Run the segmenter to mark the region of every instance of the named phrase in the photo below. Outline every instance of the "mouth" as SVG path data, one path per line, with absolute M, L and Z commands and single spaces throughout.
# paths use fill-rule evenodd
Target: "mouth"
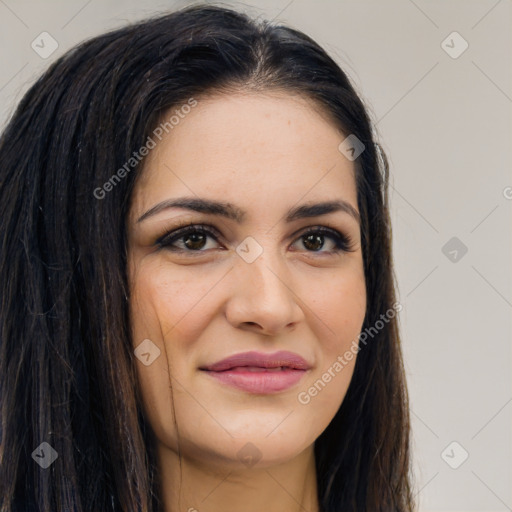
M 311 368 L 304 358 L 295 353 L 282 351 L 271 354 L 266 354 L 255 352 L 248 352 L 232 356 L 210 365 L 199 367 L 200 370 L 224 384 L 254 394 L 271 394 L 286 390 L 297 384 Z

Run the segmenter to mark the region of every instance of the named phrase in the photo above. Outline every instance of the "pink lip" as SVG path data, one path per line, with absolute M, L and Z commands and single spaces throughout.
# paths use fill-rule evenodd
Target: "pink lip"
M 275 393 L 289 388 L 298 383 L 305 374 L 311 367 L 302 357 L 295 353 L 284 351 L 280 351 L 270 354 L 251 352 L 237 354 L 212 364 L 199 368 L 208 374 L 226 384 L 251 393 L 260 394 Z

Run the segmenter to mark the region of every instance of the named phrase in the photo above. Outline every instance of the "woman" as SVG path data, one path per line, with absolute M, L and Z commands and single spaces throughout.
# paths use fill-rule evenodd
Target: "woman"
M 294 29 L 257 22 L 232 10 L 211 6 L 195 6 L 129 26 L 86 41 L 57 60 L 23 98 L 0 140 L 1 286 L 0 375 L 1 417 L 0 482 L 1 510 L 254 511 L 410 511 L 414 509 L 410 480 L 409 411 L 397 320 L 387 199 L 387 161 L 373 138 L 369 116 L 343 71 L 314 41 Z

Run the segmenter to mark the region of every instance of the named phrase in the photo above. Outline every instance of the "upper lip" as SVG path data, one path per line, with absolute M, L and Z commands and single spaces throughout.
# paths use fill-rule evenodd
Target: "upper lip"
M 251 352 L 239 353 L 221 360 L 213 364 L 200 367 L 201 370 L 215 371 L 218 372 L 228 370 L 232 368 L 245 366 L 250 367 L 275 368 L 280 367 L 284 367 L 292 369 L 307 370 L 311 368 L 305 359 L 295 353 L 287 351 L 280 351 L 268 354 L 252 351 Z

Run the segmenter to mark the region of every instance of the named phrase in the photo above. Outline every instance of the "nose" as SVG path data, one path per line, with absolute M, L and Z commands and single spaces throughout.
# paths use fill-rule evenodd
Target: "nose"
M 264 254 L 251 263 L 241 260 L 237 261 L 235 270 L 231 272 L 234 283 L 233 290 L 227 302 L 226 311 L 226 316 L 231 325 L 239 329 L 249 330 L 261 334 L 274 336 L 284 331 L 294 329 L 299 322 L 304 318 L 304 312 L 301 306 L 302 301 L 298 294 L 297 287 L 284 263 L 279 263 L 277 258 L 270 260 Z

